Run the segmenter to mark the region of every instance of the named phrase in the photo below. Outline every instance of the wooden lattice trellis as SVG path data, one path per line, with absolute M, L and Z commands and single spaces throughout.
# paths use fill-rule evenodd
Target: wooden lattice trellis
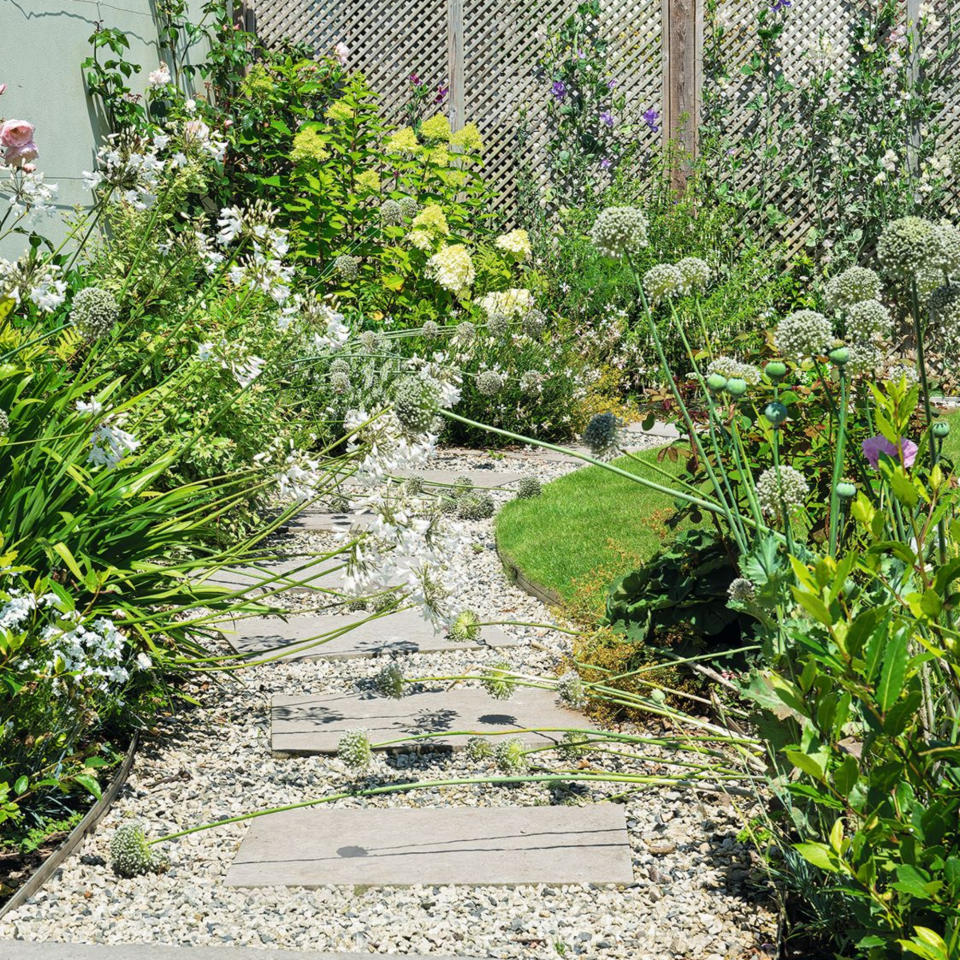
M 485 173 L 499 191 L 501 205 L 508 209 L 516 199 L 518 166 L 517 133 L 520 111 L 524 112 L 528 137 L 523 158 L 531 174 L 545 182 L 548 173 L 545 146 L 549 133 L 545 115 L 550 86 L 535 74 L 543 39 L 576 9 L 577 0 L 245 0 L 255 4 L 258 35 L 268 46 L 285 38 L 308 43 L 319 53 L 327 53 L 341 40 L 350 48 L 350 64 L 363 71 L 379 94 L 387 119 L 401 124 L 408 95 L 408 75 L 414 71 L 432 85 L 450 85 L 449 109 L 453 123 L 477 122 L 486 143 Z M 702 89 L 718 90 L 718 76 L 703 76 L 704 0 L 602 0 L 604 36 L 610 40 L 610 67 L 627 104 L 627 121 L 643 146 L 652 146 L 658 136 L 642 123 L 642 114 L 651 107 L 662 111 L 664 137 L 678 139 L 688 150 L 695 151 Z M 740 71 L 756 47 L 757 10 L 773 6 L 773 0 L 721 0 L 716 15 L 724 29 L 721 47 L 725 90 L 724 135 L 733 144 L 755 131 L 759 114 L 751 109 L 752 81 Z M 805 68 L 822 38 L 836 64 L 850 60 L 850 23 L 868 0 L 794 0 L 784 21 L 781 64 L 788 77 Z M 780 235 L 794 248 L 801 245 L 811 219 L 811 197 L 790 189 L 778 196 L 778 206 L 788 217 Z M 931 0 L 940 25 L 929 44 L 943 44 L 960 29 L 960 0 Z M 944 148 L 960 147 L 960 70 L 955 70 L 956 88 L 942 116 Z M 918 16 L 921 0 L 901 0 L 904 25 Z
M 525 113 L 528 138 L 523 152 L 533 176 L 545 181 L 547 174 L 544 146 L 549 135 L 545 114 L 551 86 L 536 76 L 537 53 L 544 40 L 577 6 L 570 0 L 328 0 L 256 0 L 256 21 L 259 38 L 268 45 L 287 39 L 309 43 L 319 53 L 327 53 L 341 40 L 349 47 L 351 65 L 362 71 L 379 95 L 387 119 L 401 124 L 409 93 L 408 76 L 415 71 L 426 83 L 449 86 L 449 108 L 453 122 L 475 121 L 485 141 L 484 173 L 497 188 L 500 207 L 509 208 L 515 200 L 518 168 L 517 127 L 520 110 Z M 662 100 L 661 11 L 659 0 L 606 0 L 603 9 L 605 35 L 610 38 L 610 70 L 628 105 L 623 121 L 638 129 L 637 135 L 648 146 L 657 137 L 642 121 L 642 113 L 651 108 L 659 109 Z

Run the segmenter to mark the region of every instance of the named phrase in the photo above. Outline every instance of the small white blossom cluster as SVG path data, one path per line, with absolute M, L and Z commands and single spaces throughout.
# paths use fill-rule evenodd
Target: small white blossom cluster
M 97 168 L 93 171 L 83 171 L 84 186 L 92 191 L 106 186 L 135 210 L 145 210 L 154 203 L 166 163 L 157 155 L 164 141 L 149 140 L 138 136 L 114 134 L 107 138 L 107 143 L 99 149 L 97 156 Z
M 197 358 L 200 362 L 217 361 L 224 370 L 229 371 L 241 388 L 246 389 L 260 376 L 267 362 L 258 356 L 248 353 L 242 341 L 229 342 L 222 338 L 219 343 L 203 342 L 198 345 Z
M 4 582 L 0 589 L 0 631 L 7 633 L 35 633 L 40 643 L 38 652 L 23 664 L 24 671 L 43 671 L 56 692 L 62 683 L 93 686 L 105 693 L 129 678 L 129 671 L 123 666 L 127 643 L 126 639 L 111 620 L 101 617 L 84 623 L 66 600 L 51 592 L 38 596 L 24 585 L 14 587 L 10 582 L 16 576 L 4 571 Z
M 848 306 L 845 311 L 846 321 L 846 335 L 850 356 L 849 366 L 854 373 L 864 374 L 877 369 L 883 358 L 885 351 L 885 345 L 892 335 L 892 320 L 889 310 L 876 299 L 866 299 Z
M 0 258 L 0 300 L 12 300 L 16 303 L 30 301 L 42 312 L 50 313 L 66 300 L 66 281 L 62 279 L 60 265 L 52 263 L 37 261 L 28 256 L 13 262 Z
M 13 226 L 30 229 L 46 217 L 50 216 L 54 210 L 54 205 L 58 191 L 58 185 L 45 183 L 44 173 L 34 171 L 28 172 L 20 168 L 11 168 L 10 178 L 3 190 L 9 197 L 9 206 L 14 218 Z
M 873 270 L 859 266 L 855 266 L 845 270 L 828 281 L 825 291 L 825 302 L 830 309 L 840 309 L 863 301 L 879 299 L 881 289 L 880 278 Z
M 706 375 L 719 374 L 728 379 L 741 379 L 751 386 L 755 386 L 759 384 L 761 377 L 761 370 L 755 366 L 724 355 L 720 355 L 711 360 L 706 369 Z
M 255 289 L 269 296 L 278 306 L 283 307 L 291 299 L 294 276 L 294 267 L 283 262 L 289 250 L 287 231 L 272 226 L 277 212 L 263 204 L 256 203 L 242 209 L 235 206 L 222 209 L 217 223 L 218 231 L 216 242 L 224 250 L 240 240 L 247 246 L 241 248 L 242 256 L 227 272 L 234 286 Z M 217 256 L 208 256 L 208 270 L 212 271 L 223 258 L 221 254 Z
M 709 284 L 712 277 L 712 272 L 708 264 L 700 258 L 686 257 L 674 264 L 664 263 L 654 265 L 643 276 L 643 290 L 652 306 L 664 299 L 674 295 L 684 296 L 704 290 Z

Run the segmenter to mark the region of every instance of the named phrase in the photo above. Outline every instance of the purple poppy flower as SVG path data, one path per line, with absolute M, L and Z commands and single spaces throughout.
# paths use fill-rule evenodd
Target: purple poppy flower
M 564 100 L 567 94 L 567 89 L 564 83 L 558 80 L 552 84 L 552 92 L 555 98 L 560 101 Z
M 609 110 L 605 110 L 600 115 L 601 122 L 609 128 L 613 128 L 615 123 L 615 119 L 613 115 Z
M 442 85 L 441 84 L 438 88 L 436 97 L 434 102 L 438 104 L 442 103 L 446 97 L 448 93 L 449 88 Z
M 658 133 L 660 130 L 660 112 L 654 108 L 650 108 L 642 114 L 642 119 L 653 133 Z
M 877 469 L 882 454 L 898 462 L 902 459 L 902 463 L 905 468 L 913 465 L 918 451 L 917 445 L 909 439 L 901 438 L 895 445 L 880 434 L 862 441 L 862 451 L 873 469 Z
M 774 0 L 774 2 L 771 6 L 771 12 L 780 12 L 792 6 L 792 0 Z
M 422 85 L 423 82 L 416 72 L 410 74 L 408 79 L 411 84 L 418 87 Z

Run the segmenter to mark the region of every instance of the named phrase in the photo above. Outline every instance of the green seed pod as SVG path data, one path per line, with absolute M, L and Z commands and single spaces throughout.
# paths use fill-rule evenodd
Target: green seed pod
M 946 438 L 950 432 L 950 425 L 948 421 L 942 420 L 938 420 L 933 424 L 932 429 L 934 436 L 940 439 Z
M 778 426 L 785 422 L 788 418 L 788 410 L 786 406 L 778 401 L 775 401 L 768 404 L 764 411 L 764 415 L 769 422 L 774 426 Z
M 783 379 L 787 373 L 787 367 L 782 361 L 770 361 L 765 367 L 764 371 L 767 377 L 773 382 L 777 382 Z
M 844 366 L 849 362 L 850 354 L 848 347 L 840 346 L 830 351 L 828 355 L 829 359 L 835 364 L 839 366 Z
M 856 486 L 854 483 L 847 481 L 840 481 L 836 487 L 836 492 L 839 497 L 848 500 L 853 498 L 856 494 Z
M 731 378 L 727 381 L 726 388 L 727 392 L 736 397 L 742 396 L 747 390 L 747 384 L 745 380 L 738 378 Z
M 706 379 L 706 383 L 709 389 L 715 392 L 721 392 L 727 385 L 727 378 L 718 373 L 710 374 Z

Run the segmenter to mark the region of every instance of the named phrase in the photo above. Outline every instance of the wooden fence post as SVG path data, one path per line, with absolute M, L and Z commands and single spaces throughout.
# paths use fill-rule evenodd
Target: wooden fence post
M 465 122 L 464 63 L 463 0 L 448 0 L 448 116 L 453 130 L 460 130 Z
M 703 34 L 703 0 L 662 0 L 663 107 L 661 119 L 664 147 L 673 142 L 682 153 L 674 165 L 672 176 L 674 186 L 682 191 L 689 172 L 689 163 L 697 157 L 699 116 L 701 101 Z

